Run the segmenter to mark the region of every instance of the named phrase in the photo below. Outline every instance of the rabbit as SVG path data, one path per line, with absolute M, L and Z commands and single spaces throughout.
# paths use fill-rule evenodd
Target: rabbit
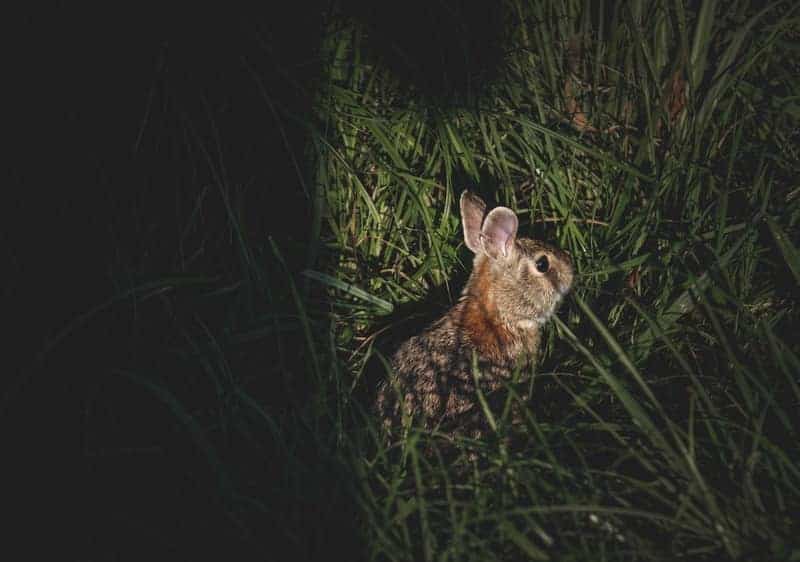
M 484 201 L 474 193 L 465 190 L 460 199 L 460 210 L 466 246 L 475 254 L 472 271 L 459 300 L 446 314 L 422 332 L 404 342 L 391 358 L 392 374 L 380 383 L 374 406 L 388 435 L 405 420 L 413 419 L 427 429 L 450 426 L 455 428 L 448 434 L 452 437 L 462 432 L 479 438 L 483 431 L 459 427 L 460 420 L 481 418 L 473 373 L 473 353 L 477 359 L 481 389 L 485 394 L 496 390 L 510 379 L 515 368 L 534 366 L 539 350 L 542 326 L 549 319 L 572 286 L 574 273 L 571 258 L 566 252 L 536 240 L 517 237 L 518 218 L 511 209 L 500 206 L 487 213 Z

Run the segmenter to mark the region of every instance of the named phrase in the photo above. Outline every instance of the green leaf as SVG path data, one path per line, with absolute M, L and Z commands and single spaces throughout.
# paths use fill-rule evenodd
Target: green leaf
M 516 528 L 514 524 L 507 520 L 503 520 L 500 524 L 500 528 L 506 537 L 524 552 L 530 560 L 550 560 L 549 556 Z
M 307 269 L 302 272 L 302 275 L 344 292 L 356 298 L 370 303 L 376 306 L 385 312 L 390 313 L 394 310 L 392 303 L 373 295 L 353 284 L 342 281 L 322 272 Z

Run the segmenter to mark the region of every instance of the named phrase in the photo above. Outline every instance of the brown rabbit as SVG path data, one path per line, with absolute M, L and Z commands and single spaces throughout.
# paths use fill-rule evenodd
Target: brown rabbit
M 387 430 L 399 427 L 404 414 L 429 429 L 437 426 L 452 427 L 451 435 L 466 430 L 475 437 L 482 432 L 473 428 L 459 427 L 459 420 L 471 417 L 468 412 L 479 410 L 472 367 L 474 353 L 477 359 L 482 392 L 490 392 L 501 387 L 503 380 L 509 380 L 515 368 L 534 364 L 539 348 L 541 327 L 554 312 L 560 300 L 569 290 L 573 281 L 572 261 L 567 253 L 538 241 L 517 237 L 518 218 L 513 211 L 505 207 L 497 207 L 486 214 L 486 204 L 476 195 L 467 191 L 461 195 L 460 207 L 466 245 L 475 255 L 472 271 L 458 303 L 441 318 L 420 334 L 403 343 L 392 358 L 393 376 L 381 383 L 375 406 Z

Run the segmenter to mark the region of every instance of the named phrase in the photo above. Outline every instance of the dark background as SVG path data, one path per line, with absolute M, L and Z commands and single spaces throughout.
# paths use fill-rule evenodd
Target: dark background
M 99 392 L 109 412 L 92 414 L 106 424 L 120 423 L 120 443 L 147 448 L 170 416 L 157 402 L 132 385 L 114 383 L 107 367 L 127 363 L 133 329 L 131 319 L 100 315 L 70 334 L 41 361 L 37 358 L 49 340 L 77 316 L 108 300 L 121 288 L 114 283 L 126 269 L 140 279 L 168 274 L 183 216 L 178 216 L 176 200 L 220 179 L 220 161 L 226 166 L 225 182 L 247 189 L 248 228 L 265 240 L 268 233 L 280 240 L 308 236 L 307 210 L 287 150 L 302 152 L 304 132 L 290 123 L 278 123 L 259 91 L 257 75 L 275 102 L 298 114 L 308 111 L 310 100 L 286 76 L 312 89 L 321 27 L 322 2 L 263 3 L 250 9 L 206 10 L 198 4 L 179 6 L 105 4 L 55 7 L 8 15 L 3 86 L 6 173 L 2 200 L 4 284 L 3 299 L 4 366 L 1 381 L 2 498 L 5 540 L 19 541 L 27 560 L 58 551 L 63 559 L 169 558 L 191 554 L 216 558 L 224 552 L 235 554 L 242 542 L 214 498 L 214 482 L 186 478 L 186 464 L 204 462 L 191 447 L 166 438 L 168 455 L 118 451 L 107 456 L 91 454 L 104 448 L 86 440 L 104 431 L 85 427 L 88 406 Z M 142 427 L 141 436 L 131 434 L 134 425 Z M 210 159 L 202 155 L 201 145 L 209 148 Z M 290 146 L 277 131 L 283 126 Z
M 293 173 L 275 122 L 245 61 L 266 84 L 275 101 L 302 113 L 309 100 L 296 98 L 295 91 L 276 71 L 288 72 L 304 82 L 310 78 L 320 37 L 321 7 L 309 2 L 288 4 L 279 10 L 262 6 L 258 12 L 159 10 L 120 8 L 63 8 L 22 15 L 14 22 L 6 72 L 6 139 L 10 141 L 10 179 L 4 188 L 4 231 L 11 270 L 26 282 L 11 284 L 7 296 L 18 303 L 35 301 L 38 305 L 18 311 L 24 316 L 43 314 L 63 322 L 98 302 L 98 292 L 107 288 L 107 270 L 118 244 L 135 245 L 128 221 L 168 228 L 175 220 L 173 191 L 190 181 L 202 184 L 214 178 L 201 155 L 188 153 L 185 128 L 193 128 L 217 160 L 217 148 L 209 144 L 212 124 L 219 130 L 229 182 L 272 187 L 289 207 L 262 205 L 261 231 L 302 230 L 293 214 L 304 210 L 293 198 Z M 284 123 L 296 148 L 303 138 L 289 123 Z M 33 349 L 14 346 L 19 353 L 30 356 Z M 254 198 L 267 189 L 250 189 Z M 37 333 L 42 325 L 27 325 Z

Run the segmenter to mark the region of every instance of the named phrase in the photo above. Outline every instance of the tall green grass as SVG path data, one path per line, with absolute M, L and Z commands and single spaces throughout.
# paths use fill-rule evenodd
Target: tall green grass
M 554 241 L 572 253 L 579 274 L 574 295 L 549 333 L 548 355 L 528 384 L 532 391 L 524 427 L 512 427 L 502 415 L 494 425 L 497 435 L 483 443 L 465 442 L 458 458 L 424 453 L 444 443 L 438 436 L 414 432 L 397 452 L 359 448 L 353 463 L 364 463 L 361 497 L 370 559 L 619 559 L 702 558 L 797 557 L 798 467 L 798 356 L 797 331 L 797 85 L 789 45 L 797 32 L 797 11 L 788 4 L 663 3 L 506 2 L 507 54 L 500 79 L 453 105 L 419 98 L 389 70 L 368 62 L 369 32 L 347 25 L 330 34 L 324 48 L 329 71 L 318 100 L 317 185 L 325 197 L 327 239 L 335 249 L 327 273 L 307 272 L 330 289 L 330 306 L 357 387 L 362 365 L 370 359 L 374 329 L 389 304 L 418 300 L 443 286 L 452 301 L 460 287 L 447 285 L 454 272 L 470 267 L 461 246 L 455 201 L 463 188 L 476 188 L 498 203 L 516 208 L 531 235 Z
M 800 218 L 797 51 L 798 11 L 790 1 L 761 6 L 747 2 L 536 2 L 502 1 L 503 57 L 491 80 L 450 99 L 423 94 L 371 52 L 379 33 L 336 9 L 328 15 L 314 116 L 291 115 L 264 96 L 272 111 L 308 130 L 308 152 L 295 160 L 312 215 L 308 242 L 252 238 L 242 224 L 242 193 L 222 180 L 190 201 L 173 274 L 154 281 L 151 274 L 121 275 L 120 295 L 58 334 L 47 351 L 65 343 L 83 321 L 134 302 L 138 315 L 154 314 L 165 337 L 113 372 L 128 384 L 140 386 L 171 414 L 183 438 L 194 447 L 236 538 L 262 556 L 288 546 L 293 560 L 339 557 L 374 560 L 566 560 L 799 559 L 800 480 L 797 409 L 800 404 L 799 225 Z M 572 253 L 578 273 L 573 293 L 547 331 L 544 357 L 534 373 L 525 373 L 500 397 L 490 397 L 493 433 L 480 441 L 462 439 L 454 449 L 442 435 L 412 430 L 402 442 L 387 446 L 368 407 L 371 365 L 386 366 L 381 339 L 410 320 L 456 300 L 471 260 L 462 243 L 456 201 L 467 187 L 519 212 L 524 233 L 556 243 Z M 224 211 L 225 236 L 203 230 L 202 211 L 213 204 Z M 523 419 L 511 424 L 511 407 L 524 394 Z

